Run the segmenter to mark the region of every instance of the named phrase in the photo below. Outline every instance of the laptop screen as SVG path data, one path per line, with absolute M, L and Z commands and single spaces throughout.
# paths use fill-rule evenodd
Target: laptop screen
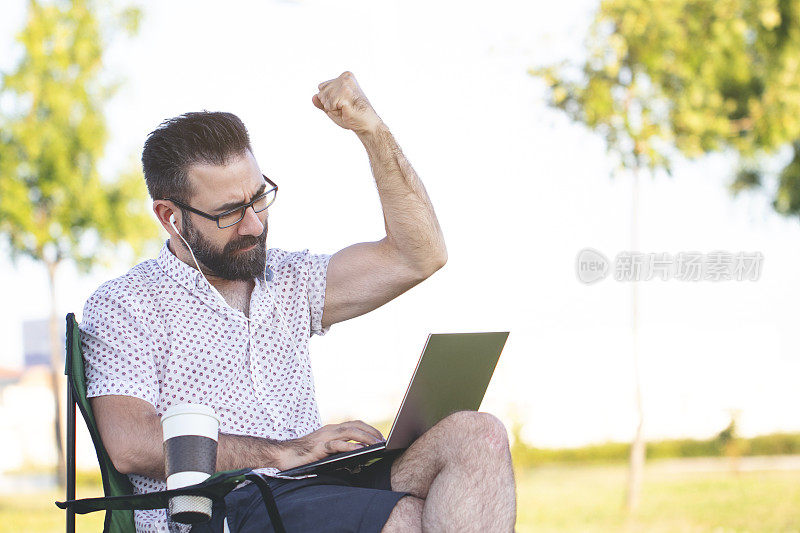
M 387 440 L 386 449 L 397 449 L 409 447 L 416 439 L 442 419 L 455 411 L 468 410 L 478 411 L 508 336 L 510 332 L 430 334 Z

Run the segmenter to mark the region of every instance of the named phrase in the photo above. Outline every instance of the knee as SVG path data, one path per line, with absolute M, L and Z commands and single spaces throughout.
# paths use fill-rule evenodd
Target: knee
M 473 430 L 480 429 L 498 432 L 506 434 L 506 429 L 502 421 L 493 414 L 486 412 L 465 410 L 463 411 L 457 411 L 452 413 L 443 419 L 441 423 L 445 423 L 452 426 L 456 426 L 460 429 L 469 429 Z
M 456 411 L 441 421 L 457 434 L 453 436 L 459 441 L 466 443 L 472 446 L 476 445 L 483 448 L 487 448 L 491 451 L 505 452 L 509 447 L 509 443 L 507 429 L 501 420 L 490 413 L 473 411 Z

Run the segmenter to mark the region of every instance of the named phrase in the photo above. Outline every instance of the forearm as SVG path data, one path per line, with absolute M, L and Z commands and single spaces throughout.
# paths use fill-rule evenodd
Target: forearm
M 271 467 L 283 470 L 317 460 L 331 453 L 350 451 L 363 444 L 372 444 L 382 437 L 379 431 L 359 421 L 343 424 L 328 425 L 316 431 L 295 439 L 280 441 L 267 438 L 219 433 L 218 440 L 216 470 L 220 471 Z M 165 480 L 165 461 L 161 423 L 154 407 L 145 401 L 134 397 L 109 395 L 90 399 L 98 424 L 99 431 L 107 452 L 117 470 L 125 474 L 137 474 L 160 480 Z
M 271 439 L 249 436 L 224 434 L 220 433 L 219 438 L 216 467 L 218 471 L 232 470 L 246 468 L 255 468 L 274 467 L 283 470 L 284 458 L 293 441 L 279 441 Z
M 402 255 L 411 266 L 429 274 L 442 266 L 446 261 L 447 253 L 442 232 L 430 200 L 424 186 L 387 127 L 382 122 L 371 131 L 359 133 L 358 136 L 367 151 L 373 175 L 375 179 L 383 211 L 387 235 L 386 242 Z
M 221 471 L 249 468 L 258 468 L 273 467 L 282 469 L 287 455 L 293 447 L 293 441 L 280 441 L 264 438 L 220 433 L 218 439 L 216 470 Z M 135 473 L 161 480 L 165 479 L 165 461 L 160 424 L 155 431 L 141 432 L 130 441 L 132 445 L 128 449 L 124 470 L 128 473 Z M 150 438 L 145 439 L 141 438 L 146 433 L 150 433 Z
M 97 418 L 99 431 L 107 452 L 117 470 L 126 474 L 137 474 L 161 480 L 165 479 L 165 461 L 161 421 L 154 408 L 149 404 L 137 398 L 122 396 L 105 396 L 89 399 Z M 283 469 L 284 459 L 290 456 L 291 450 L 298 451 L 298 446 L 302 447 L 302 438 L 295 441 L 275 441 L 270 439 L 220 433 L 218 440 L 216 469 L 220 471 L 247 468 L 275 467 Z

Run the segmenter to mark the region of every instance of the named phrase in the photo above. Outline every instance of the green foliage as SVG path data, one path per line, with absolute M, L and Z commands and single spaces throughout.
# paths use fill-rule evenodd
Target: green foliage
M 615 443 L 611 442 L 575 448 L 554 449 L 530 447 L 522 443 L 515 443 L 512 449 L 512 457 L 515 465 L 521 468 L 550 463 L 598 463 L 617 462 L 626 460 L 630 452 L 630 443 Z
M 138 252 L 148 240 L 157 236 L 157 228 L 149 216 L 144 183 L 140 172 L 127 172 L 113 179 L 102 179 L 97 167 L 108 138 L 103 106 L 113 93 L 116 85 L 103 80 L 103 52 L 113 30 L 120 27 L 132 34 L 138 27 L 140 15 L 138 9 L 128 8 L 101 21 L 98 15 L 99 6 L 88 0 L 65 2 L 42 2 L 30 0 L 27 24 L 17 38 L 23 49 L 22 57 L 14 71 L 3 75 L 1 90 L 6 105 L 0 121 L 0 234 L 8 237 L 13 255 L 25 255 L 52 265 L 69 258 L 85 269 L 110 256 L 115 245 L 126 243 Z
M 730 454 L 730 447 L 735 442 L 737 446 L 737 455 L 753 456 L 758 455 L 771 455 L 800 454 L 800 433 L 777 433 L 744 439 L 736 437 L 730 426 L 713 438 L 704 440 L 700 439 L 673 439 L 647 442 L 647 459 L 654 459 L 697 457 L 722 457 Z M 536 448 L 528 445 L 518 438 L 512 447 L 512 457 L 516 466 L 522 468 L 548 463 L 609 463 L 626 461 L 629 457 L 630 443 L 611 442 L 575 448 L 556 449 Z
M 790 433 L 777 433 L 773 434 L 756 437 L 745 440 L 747 447 L 748 455 L 767 455 L 790 454 L 800 454 L 800 434 Z
M 714 457 L 723 455 L 723 447 L 718 438 L 706 440 L 686 439 L 675 439 L 651 442 L 647 444 L 647 457 L 651 459 L 664 458 L 691 457 Z
M 716 440 L 723 449 L 733 443 L 737 440 L 737 425 L 736 418 L 732 417 L 730 422 L 728 426 L 717 434 Z
M 671 160 L 679 154 L 692 158 L 711 152 L 730 150 L 738 154 L 742 169 L 733 185 L 734 191 L 761 186 L 764 163 L 781 149 L 795 142 L 795 157 L 779 176 L 779 186 L 773 205 L 783 214 L 800 214 L 800 165 L 797 142 L 800 138 L 800 0 L 606 0 L 601 3 L 589 33 L 585 60 L 579 65 L 564 63 L 531 69 L 530 73 L 543 79 L 549 87 L 549 104 L 604 136 L 609 150 L 618 156 L 622 168 L 670 169 Z

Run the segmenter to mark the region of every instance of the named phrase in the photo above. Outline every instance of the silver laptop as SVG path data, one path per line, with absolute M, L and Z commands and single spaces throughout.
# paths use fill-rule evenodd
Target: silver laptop
M 399 453 L 410 446 L 415 440 L 441 420 L 455 411 L 468 410 L 478 411 L 508 336 L 510 332 L 434 334 L 429 335 L 386 442 L 377 443 L 357 450 L 333 454 L 320 460 L 279 472 L 280 475 L 295 476 L 324 473 L 340 469 L 344 469 L 354 473 L 385 456 Z

